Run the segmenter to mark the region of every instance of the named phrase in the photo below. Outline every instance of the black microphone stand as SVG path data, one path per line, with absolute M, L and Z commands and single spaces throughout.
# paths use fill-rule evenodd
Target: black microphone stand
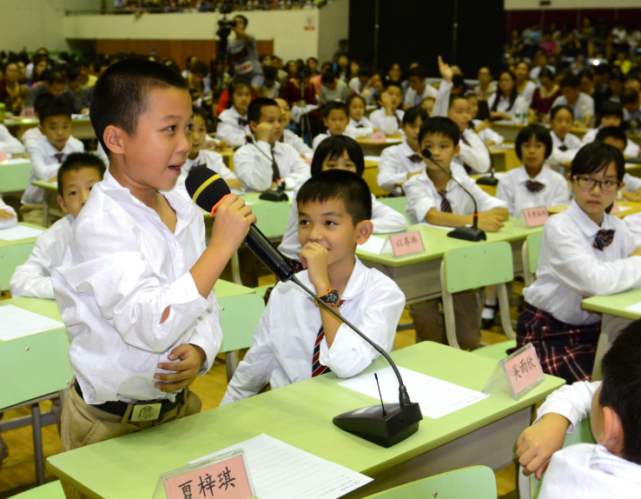
M 490 160 L 490 177 L 482 176 L 476 180 L 477 185 L 498 186 L 499 180 L 495 176 L 495 167 L 494 167 L 492 154 L 486 144 L 481 140 L 488 153 Z
M 484 231 L 478 228 L 478 209 L 476 201 L 474 197 L 463 185 L 454 178 L 452 174 L 436 161 L 429 149 L 425 148 L 421 151 L 423 156 L 438 166 L 441 170 L 464 190 L 471 198 L 474 204 L 473 225 L 459 227 L 447 233 L 448 237 L 476 242 L 486 240 L 487 237 Z

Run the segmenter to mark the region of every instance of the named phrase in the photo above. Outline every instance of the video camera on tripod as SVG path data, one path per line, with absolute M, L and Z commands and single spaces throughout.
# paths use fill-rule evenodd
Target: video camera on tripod
M 231 33 L 231 28 L 236 26 L 236 19 L 227 19 L 226 15 L 231 13 L 234 8 L 233 2 L 224 2 L 220 8 L 220 13 L 223 14 L 223 19 L 218 21 L 218 29 L 216 33 L 220 40 L 219 49 L 219 53 L 223 54 L 226 53 L 228 37 Z

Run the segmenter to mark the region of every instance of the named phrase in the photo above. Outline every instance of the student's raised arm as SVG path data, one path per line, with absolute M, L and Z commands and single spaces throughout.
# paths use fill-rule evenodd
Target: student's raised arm
M 452 86 L 452 80 L 453 74 L 449 65 L 444 63 L 440 55 L 438 58 L 438 63 L 440 74 L 443 79 L 438 91 L 432 113 L 432 116 L 437 117 L 447 117 L 448 113 L 450 95 Z

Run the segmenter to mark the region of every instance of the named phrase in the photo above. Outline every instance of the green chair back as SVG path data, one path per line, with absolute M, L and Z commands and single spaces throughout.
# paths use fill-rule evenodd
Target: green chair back
M 25 263 L 33 251 L 34 243 L 30 243 L 28 244 L 21 244 L 17 245 L 0 247 L 0 291 L 8 290 L 10 286 L 10 281 L 16 268 L 17 267 Z
M 461 499 L 465 498 L 484 499 L 495 499 L 497 495 L 496 480 L 493 472 L 488 466 L 472 466 L 412 482 L 371 496 L 367 499 L 425 499 L 429 498 L 446 499 Z
M 234 351 L 241 349 L 250 347 L 254 331 L 265 307 L 264 300 L 262 297 L 256 294 L 250 294 L 238 296 L 218 299 L 221 308 L 220 317 L 221 326 L 223 331 L 223 340 L 220 351 L 222 353 Z
M 451 294 L 495 284 L 513 282 L 513 265 L 512 250 L 510 244 L 506 242 L 495 242 L 497 243 L 478 244 L 450 250 L 444 254 L 444 271 L 446 291 Z
M 60 482 L 61 481 L 57 480 L 46 484 L 39 486 L 17 495 L 13 496 L 14 499 L 65 499 L 65 495 Z
M 532 234 L 527 237 L 527 259 L 528 269 L 531 274 L 536 274 L 538 266 L 538 262 L 542 238 L 543 232 Z
M 406 197 L 402 196 L 396 197 L 388 197 L 376 199 L 380 202 L 385 205 L 390 207 L 396 211 L 400 213 L 406 218 L 408 222 L 410 222 L 409 218 L 407 214 L 406 209 L 407 204 Z
M 262 202 L 251 205 L 252 213 L 257 217 L 257 226 L 267 238 L 279 238 L 283 236 L 285 232 L 289 215 L 292 206 L 286 202 Z
M 11 192 L 23 191 L 28 187 L 29 183 L 31 167 L 31 163 L 28 159 L 23 162 L 15 164 L 8 164 L 0 165 L 0 194 Z

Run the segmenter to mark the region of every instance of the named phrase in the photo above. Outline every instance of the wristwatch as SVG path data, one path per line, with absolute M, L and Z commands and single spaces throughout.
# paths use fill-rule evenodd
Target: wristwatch
M 332 288 L 324 295 L 319 297 L 320 300 L 328 304 L 338 306 L 340 301 L 340 298 L 337 290 Z M 315 305 L 319 306 L 319 304 L 317 300 Z

